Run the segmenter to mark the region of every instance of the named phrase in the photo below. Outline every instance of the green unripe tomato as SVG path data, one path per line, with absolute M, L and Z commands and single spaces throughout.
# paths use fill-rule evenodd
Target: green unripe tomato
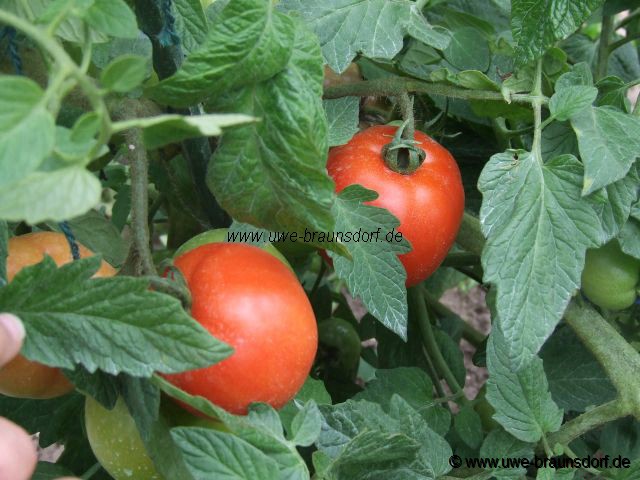
M 473 408 L 480 417 L 484 432 L 489 432 L 498 427 L 499 423 L 492 418 L 495 413 L 495 410 L 486 398 L 486 383 L 479 392 L 474 401 Z
M 337 378 L 351 379 L 355 378 L 358 369 L 361 351 L 361 341 L 359 336 L 352 324 L 347 321 L 340 318 L 329 318 L 318 323 L 318 333 L 319 347 L 317 355 L 317 361 L 328 374 Z
M 85 404 L 85 420 L 87 433 L 90 445 L 96 457 L 105 470 L 116 480 L 164 480 L 155 468 L 145 448 L 134 421 L 122 397 L 118 398 L 115 407 L 110 411 L 91 398 L 87 396 Z
M 623 310 L 634 304 L 637 294 L 637 289 L 640 282 L 640 261 L 622 252 L 618 242 L 614 239 L 600 248 L 587 250 L 584 269 L 582 273 L 582 290 L 589 300 L 600 307 L 611 310 Z
M 223 243 L 227 242 L 227 237 L 228 229 L 223 228 L 207 231 L 195 236 L 186 242 L 177 249 L 173 258 L 177 258 L 189 251 L 194 249 L 202 245 L 213 243 Z M 291 270 L 293 269 L 285 257 L 281 254 L 279 250 L 270 243 L 267 242 L 260 247 L 264 250 L 280 260 Z

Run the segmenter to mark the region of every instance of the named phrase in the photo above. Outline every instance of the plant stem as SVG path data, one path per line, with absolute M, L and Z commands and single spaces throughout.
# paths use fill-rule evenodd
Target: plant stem
M 541 128 L 542 121 L 541 104 L 538 98 L 541 94 L 542 66 L 542 58 L 537 61 L 533 90 L 532 91 L 533 100 L 532 98 L 532 104 L 534 112 L 534 135 L 532 147 L 532 152 L 539 163 L 542 163 L 541 137 L 542 131 L 542 126 Z
M 71 58 L 57 40 L 46 34 L 43 30 L 4 10 L 0 10 L 0 23 L 7 24 L 21 31 L 28 36 L 54 59 L 54 61 L 61 72 L 68 72 L 79 84 L 94 110 L 101 120 L 101 129 L 98 138 L 88 157 L 93 159 L 98 152 L 111 136 L 111 122 L 102 93 L 89 77 L 85 74 Z
M 606 76 L 608 67 L 608 61 L 610 52 L 609 43 L 610 38 L 613 31 L 614 23 L 614 16 L 603 16 L 599 47 L 598 48 L 597 61 L 595 79 L 596 81 Z
M 156 276 L 148 276 L 147 279 L 150 285 L 154 290 L 171 295 L 179 300 L 184 308 L 188 310 L 191 307 L 192 299 L 189 289 L 176 282 Z
M 613 30 L 616 31 L 621 28 L 630 23 L 640 16 L 640 8 L 639 8 L 633 11 L 626 17 L 620 20 L 615 26 Z
M 82 480 L 88 480 L 92 478 L 102 467 L 100 463 L 96 462 L 93 466 L 88 469 L 81 477 Z
M 145 275 L 158 275 L 151 255 L 148 219 L 148 160 L 142 139 L 141 131 L 137 129 L 131 129 L 125 135 L 130 154 L 131 196 L 131 222 L 133 242 L 131 248 L 136 250 L 141 262 L 141 273 Z
M 183 156 L 186 161 L 192 178 L 199 203 L 208 220 L 209 226 L 214 228 L 227 227 L 232 223 L 230 217 L 221 207 L 209 189 L 206 182 L 206 175 L 212 152 L 208 138 L 199 137 L 184 140 L 181 144 Z M 157 0 L 135 0 L 135 7 L 139 28 L 151 39 L 153 50 L 153 66 L 160 80 L 173 75 L 180 67 L 185 57 L 180 44 L 173 44 L 167 45 L 160 41 L 160 36 L 165 26 L 165 20 Z M 179 110 L 175 112 L 184 115 L 198 115 L 202 113 L 198 107 L 193 107 L 188 110 Z
M 456 239 L 456 243 L 469 252 L 477 256 L 481 256 L 485 243 L 485 239 L 482 233 L 479 219 L 469 213 L 465 212 L 463 216 L 459 230 Z
M 640 32 L 635 32 L 635 33 L 622 38 L 614 42 L 609 45 L 609 53 L 611 53 L 625 44 L 635 40 L 640 39 Z
M 328 99 L 349 96 L 398 96 L 403 93 L 416 92 L 470 100 L 489 100 L 502 102 L 506 101 L 501 93 L 493 91 L 465 89 L 442 84 L 430 83 L 418 80 L 401 77 L 390 77 L 334 86 L 325 89 L 323 97 Z M 533 98 L 527 94 L 510 94 L 510 100 L 517 103 L 530 104 Z M 547 97 L 541 96 L 539 100 L 543 105 L 549 101 Z
M 619 400 L 615 400 L 596 407 L 563 424 L 561 428 L 557 431 L 548 435 L 547 442 L 552 448 L 556 445 L 566 446 L 574 440 L 593 429 L 599 426 L 624 416 L 621 412 L 621 409 Z
M 402 117 L 405 122 L 407 122 L 405 127 L 403 131 L 403 139 L 414 140 L 415 131 L 415 127 L 413 107 L 413 98 L 409 96 L 405 91 L 398 96 L 398 103 L 400 107 Z
M 453 312 L 443 304 L 432 294 L 424 287 L 423 292 L 424 298 L 429 306 L 438 316 L 458 319 L 462 326 L 462 337 L 475 347 L 478 348 L 485 339 L 485 335 L 470 325 L 463 319 Z
M 419 325 L 424 347 L 433 361 L 438 374 L 447 382 L 452 393 L 460 398 L 460 403 L 464 405 L 468 403 L 468 401 L 455 377 L 451 371 L 441 352 L 437 343 L 435 337 L 425 304 L 425 300 L 420 286 L 416 286 L 408 289 L 408 293 L 410 304 L 413 309 L 416 318 Z
M 587 305 L 582 301 L 575 299 L 570 302 L 565 314 L 565 320 L 602 366 L 619 393 L 619 404 L 618 417 L 632 414 L 640 419 L 640 378 L 638 374 L 640 370 L 640 354 L 601 316 L 591 307 Z

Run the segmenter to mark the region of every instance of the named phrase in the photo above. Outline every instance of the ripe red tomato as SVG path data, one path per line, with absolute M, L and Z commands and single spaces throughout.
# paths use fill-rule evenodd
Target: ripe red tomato
M 292 271 L 274 256 L 256 247 L 233 243 L 213 243 L 200 246 L 176 258 L 175 265 L 182 273 L 192 294 L 192 314 L 212 335 L 234 347 L 234 354 L 221 362 L 210 367 L 166 376 L 168 380 L 190 394 L 202 396 L 232 413 L 245 414 L 251 402 L 266 402 L 278 409 L 296 394 L 304 382 L 311 368 L 317 348 L 317 327 L 313 311 L 305 293 Z
M 329 175 L 335 180 L 337 192 L 352 184 L 359 184 L 378 193 L 379 197 L 368 204 L 385 208 L 398 218 L 400 225 L 398 229 L 412 245 L 412 251 L 399 257 L 407 273 L 406 286 L 413 286 L 430 276 L 442 262 L 455 239 L 464 211 L 464 192 L 460 172 L 455 160 L 446 149 L 422 132 L 415 131 L 416 145 L 426 153 L 425 161 L 413 172 L 407 175 L 395 172 L 385 164 L 382 154 L 383 147 L 391 141 L 398 127 L 377 125 L 358 133 L 345 145 L 333 148 L 329 154 L 327 167 Z
M 23 355 L 19 355 L 0 370 L 0 393 L 13 397 L 44 399 L 60 396 L 69 392 L 74 388 L 58 368 L 53 368 L 28 360 Z M 73 260 L 69 245 L 66 238 L 63 234 L 54 232 L 38 232 L 10 238 L 8 243 L 7 274 L 9 282 L 24 267 L 36 264 L 43 260 L 45 254 L 51 257 L 58 266 L 65 264 Z M 115 275 L 116 270 L 104 260 L 94 277 L 105 277 Z M 79 244 L 79 252 L 81 258 L 92 256 L 93 252 Z

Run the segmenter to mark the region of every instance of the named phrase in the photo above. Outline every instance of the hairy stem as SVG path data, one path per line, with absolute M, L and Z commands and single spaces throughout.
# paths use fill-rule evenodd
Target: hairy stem
M 640 419 L 640 378 L 638 374 L 640 370 L 640 354 L 601 316 L 591 307 L 579 300 L 575 299 L 570 302 L 565 314 L 565 320 L 602 366 L 619 393 L 619 417 L 632 414 Z
M 150 239 L 148 221 L 149 212 L 148 203 L 148 160 L 139 129 L 131 129 L 125 135 L 130 154 L 131 196 L 131 222 L 133 242 L 131 248 L 135 249 L 141 263 L 141 273 L 145 275 L 157 275 L 150 248 Z
M 454 376 L 442 354 L 436 341 L 432 326 L 429 318 L 421 288 L 421 286 L 408 288 L 409 301 L 419 326 L 425 350 L 431 358 L 438 373 L 447 383 L 452 393 L 459 399 L 459 403 L 464 404 L 468 404 L 468 399 L 465 397 L 461 387 Z
M 596 81 L 601 79 L 606 76 L 608 65 L 608 61 L 610 52 L 609 41 L 613 31 L 614 23 L 614 16 L 603 16 L 599 47 L 598 47 L 596 71 L 595 78 Z
M 609 45 L 609 53 L 615 52 L 614 51 L 627 43 L 631 42 L 635 40 L 640 39 L 640 32 L 635 32 L 635 33 L 622 38 L 614 42 Z
M 348 96 L 397 96 L 409 92 L 416 92 L 470 100 L 490 100 L 504 102 L 505 100 L 501 92 L 465 89 L 442 84 L 430 83 L 418 80 L 401 77 L 389 77 L 381 79 L 371 80 L 329 87 L 324 92 L 324 98 L 338 98 Z M 530 104 L 533 96 L 525 94 L 510 94 L 510 101 L 517 103 Z M 546 104 L 548 100 L 547 96 L 539 98 L 540 104 Z
M 462 337 L 475 347 L 478 348 L 485 339 L 485 335 L 481 332 L 477 330 L 443 304 L 425 288 L 422 292 L 427 303 L 436 314 L 442 317 L 448 317 L 458 319 L 462 326 Z
M 542 67 L 542 58 L 537 61 L 534 85 L 532 92 L 533 99 L 532 100 L 532 104 L 534 112 L 534 135 L 532 147 L 532 152 L 539 163 L 542 163 L 541 136 L 542 136 L 542 121 L 541 104 L 539 100 L 541 93 Z
M 565 423 L 558 431 L 548 435 L 547 442 L 552 448 L 556 445 L 566 446 L 574 440 L 585 434 L 591 430 L 609 422 L 625 416 L 621 409 L 620 403 L 617 399 L 594 408 Z

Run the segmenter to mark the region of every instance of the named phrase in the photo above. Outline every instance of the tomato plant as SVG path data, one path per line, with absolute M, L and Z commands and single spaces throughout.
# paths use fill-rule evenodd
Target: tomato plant
M 612 310 L 620 310 L 630 307 L 635 301 L 638 295 L 637 290 L 640 284 L 640 261 L 623 253 L 617 241 L 613 241 L 597 249 L 587 251 L 584 269 L 582 273 L 582 288 L 586 296 L 593 302 L 600 307 Z
M 233 413 L 246 413 L 249 403 L 264 402 L 280 408 L 297 393 L 309 372 L 317 347 L 317 329 L 312 308 L 296 277 L 281 260 L 252 246 L 229 243 L 213 243 L 199 246 L 176 258 L 175 264 L 184 276 L 192 295 L 192 314 L 211 334 L 234 347 L 233 355 L 217 364 L 203 369 L 176 374 L 168 377 L 172 383 L 193 395 L 200 395 Z
M 88 396 L 85 406 L 85 423 L 89 442 L 96 457 L 105 470 L 116 480 L 156 480 L 162 478 L 155 468 L 145 448 L 133 418 L 129 413 L 126 405 L 122 397 L 118 398 L 114 408 L 110 410 L 104 407 Z
M 348 144 L 331 149 L 326 168 L 336 183 L 336 189 L 340 191 L 349 185 L 358 184 L 377 192 L 379 197 L 370 204 L 388 209 L 400 222 L 399 230 L 411 244 L 412 251 L 400 257 L 407 274 L 406 286 L 413 286 L 425 279 L 434 272 L 443 260 L 455 240 L 464 210 L 464 192 L 458 166 L 449 152 L 431 138 L 419 131 L 415 135 L 416 145 L 427 154 L 421 165 L 413 172 L 406 174 L 394 171 L 387 166 L 383 154 L 383 148 L 397 131 L 395 127 L 373 126 L 355 135 Z
M 0 393 L 11 396 L 29 398 L 50 398 L 60 396 L 72 390 L 73 386 L 59 369 L 50 367 L 27 359 L 20 355 L 0 370 Z M 50 232 L 39 232 L 19 236 L 11 238 L 8 243 L 8 253 L 6 263 L 8 281 L 12 280 L 24 267 L 36 264 L 42 260 L 45 255 L 50 256 L 60 266 L 73 260 L 71 249 L 67 240 L 62 233 Z M 107 263 L 103 261 L 99 270 L 95 273 L 96 277 L 112 276 L 117 272 Z M 83 246 L 78 245 L 80 257 L 88 257 L 94 254 Z
M 0 351 L 21 353 L 0 369 L 0 478 L 27 480 L 34 458 L 20 451 L 36 433 L 40 447 L 65 446 L 56 462 L 39 462 L 32 477 L 199 479 L 212 477 L 335 480 L 366 478 L 636 479 L 640 470 L 640 303 L 637 298 L 640 272 L 640 9 L 636 0 L 357 0 L 77 0 L 35 1 L 9 0 L 0 3 L 0 318 L 19 317 L 26 333 L 22 345 L 3 346 L 14 339 L 0 327 Z M 479 468 L 472 459 L 511 460 L 530 460 L 529 468 Z M 566 468 L 540 468 L 540 460 L 567 460 Z M 573 460 L 586 458 L 600 461 L 587 467 Z

